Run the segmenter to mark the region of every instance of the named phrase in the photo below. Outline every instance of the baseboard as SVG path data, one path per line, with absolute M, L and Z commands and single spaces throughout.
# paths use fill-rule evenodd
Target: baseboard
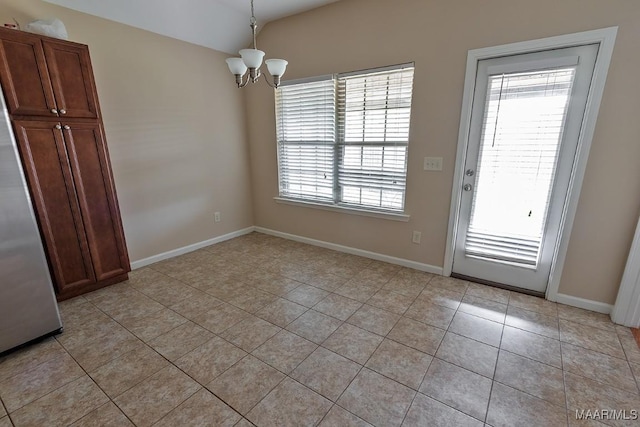
M 254 227 L 252 226 L 213 238 L 186 246 L 162 253 L 146 258 L 132 262 L 131 267 L 133 270 L 141 268 L 154 263 L 185 254 L 202 248 L 208 246 L 248 234 L 254 231 Z
M 610 314 L 613 308 L 613 305 L 591 300 L 559 293 L 557 296 L 556 302 L 579 308 L 601 313 L 606 314 Z
M 350 254 L 398 265 L 438 275 L 442 275 L 443 268 L 417 262 L 378 253 L 350 247 L 328 242 L 300 236 L 260 227 L 254 227 L 254 231 L 282 238 L 312 245 Z

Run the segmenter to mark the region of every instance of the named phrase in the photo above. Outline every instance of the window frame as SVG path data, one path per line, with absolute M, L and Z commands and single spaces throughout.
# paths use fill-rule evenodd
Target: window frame
M 400 64 L 363 70 L 284 81 L 281 85 L 284 87 L 331 80 L 334 87 L 334 124 L 333 131 L 334 137 L 331 145 L 333 149 L 333 167 L 332 172 L 333 192 L 331 200 L 321 200 L 303 196 L 299 197 L 283 194 L 282 159 L 282 146 L 288 142 L 281 139 L 280 130 L 280 115 L 278 97 L 276 94 L 275 106 L 278 183 L 278 196 L 273 199 L 279 203 L 320 209 L 399 221 L 408 221 L 410 217 L 407 213 L 406 201 L 411 120 L 411 110 L 413 106 L 413 89 L 414 75 L 411 76 L 411 94 L 409 106 L 408 122 L 406 128 L 406 142 L 391 142 L 379 144 L 384 147 L 402 146 L 406 148 L 404 159 L 404 185 L 402 191 L 402 209 L 397 209 L 364 205 L 344 202 L 341 196 L 342 192 L 340 186 L 340 169 L 343 164 L 343 150 L 351 144 L 345 141 L 341 126 L 340 120 L 344 118 L 346 110 L 340 110 L 339 85 L 348 78 L 360 77 L 393 71 L 401 72 L 409 68 L 415 73 L 415 62 L 409 62 Z M 360 144 L 367 146 L 364 139 Z M 382 110 L 388 112 L 389 108 Z

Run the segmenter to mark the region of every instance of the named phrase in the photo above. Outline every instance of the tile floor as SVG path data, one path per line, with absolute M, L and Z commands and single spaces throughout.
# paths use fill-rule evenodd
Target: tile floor
M 575 420 L 575 409 L 639 409 L 640 351 L 629 328 L 615 327 L 606 316 L 515 293 L 430 274 L 255 233 L 132 272 L 129 281 L 61 303 L 65 332 L 0 359 L 0 426 L 235 426 L 495 426 L 638 425 L 637 421 L 621 420 L 585 423 Z

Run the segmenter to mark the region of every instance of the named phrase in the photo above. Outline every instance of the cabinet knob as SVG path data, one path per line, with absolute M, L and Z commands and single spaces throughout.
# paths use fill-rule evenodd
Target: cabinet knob
M 58 114 L 58 110 L 54 108 L 53 108 L 50 110 L 52 114 Z
M 60 109 L 59 112 L 60 114 L 65 115 L 67 113 L 65 109 Z
M 60 124 L 56 124 L 55 127 L 55 128 L 59 130 L 63 128 L 62 127 Z
M 64 125 L 64 129 L 66 130 L 70 130 L 70 126 L 68 125 Z

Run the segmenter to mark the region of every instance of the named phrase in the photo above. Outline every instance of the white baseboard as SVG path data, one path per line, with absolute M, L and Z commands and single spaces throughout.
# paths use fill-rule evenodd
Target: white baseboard
M 443 267 L 439 267 L 382 254 L 323 241 L 300 236 L 281 232 L 261 227 L 254 227 L 254 231 L 286 239 L 308 244 L 350 254 L 398 265 L 438 275 L 442 275 Z
M 601 313 L 606 314 L 610 314 L 613 308 L 613 305 L 591 300 L 586 299 L 569 295 L 559 293 L 557 296 L 556 302 L 579 308 Z
M 248 234 L 254 231 L 254 227 L 252 226 L 207 240 L 179 248 L 136 261 L 131 262 L 131 267 L 133 270 L 141 268 L 154 263 L 185 254 L 202 248 L 208 246 Z

